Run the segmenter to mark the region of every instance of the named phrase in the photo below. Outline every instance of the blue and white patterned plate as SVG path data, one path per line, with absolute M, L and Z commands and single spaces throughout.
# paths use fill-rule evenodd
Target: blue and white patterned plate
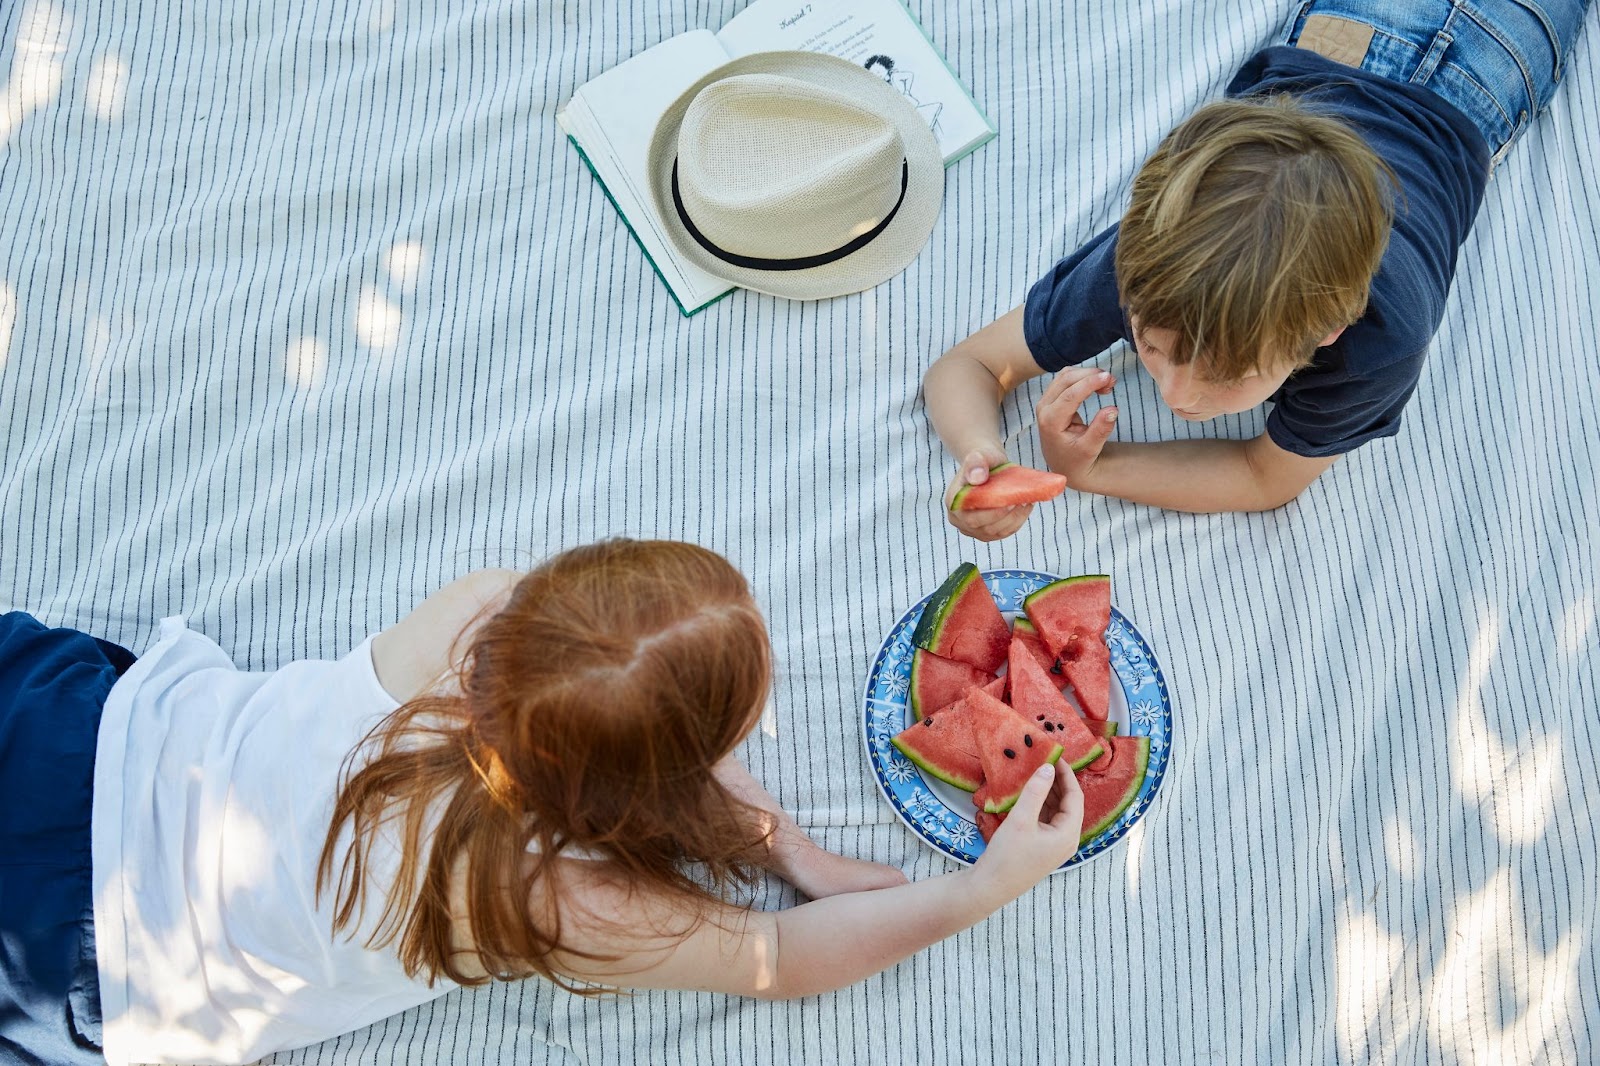
M 924 773 L 893 746 L 890 739 L 913 722 L 907 700 L 913 651 L 912 634 L 928 600 L 926 596 L 898 620 L 877 652 L 864 689 L 863 737 L 875 779 L 898 814 L 927 844 L 962 863 L 973 864 L 986 846 L 977 828 L 970 795 Z M 1148 769 L 1138 796 L 1113 825 L 1060 867 L 1069 869 L 1110 849 L 1149 808 L 1162 782 L 1170 757 L 1173 732 L 1172 708 L 1166 682 L 1147 641 L 1115 607 L 1106 636 L 1112 669 L 1119 683 L 1111 687 L 1109 715 L 1123 735 L 1148 735 L 1151 739 Z M 1000 609 L 1009 618 L 1021 614 L 1023 598 L 1057 578 L 1050 574 L 1027 570 L 984 571 L 982 577 Z

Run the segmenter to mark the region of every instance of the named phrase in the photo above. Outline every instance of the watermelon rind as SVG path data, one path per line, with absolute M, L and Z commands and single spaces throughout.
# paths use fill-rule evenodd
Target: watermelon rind
M 967 663 L 993 675 L 1005 661 L 1010 640 L 1010 630 L 974 564 L 962 563 L 931 595 L 912 634 L 913 645 L 931 653 Z
M 1128 786 L 1111 809 L 1092 823 L 1085 823 L 1080 834 L 1080 848 L 1113 825 L 1122 814 L 1135 800 L 1143 786 L 1148 768 L 1150 749 L 1150 738 L 1146 736 L 1117 738 L 1131 742 L 1116 753 L 1119 759 L 1126 753 L 1134 756 L 1135 764 Z M 1080 776 L 1080 785 L 1084 782 Z
M 976 486 L 967 483 L 951 498 L 950 510 L 955 511 L 964 510 L 964 501 Z M 1017 464 L 1008 461 L 989 468 L 988 474 L 992 475 Z

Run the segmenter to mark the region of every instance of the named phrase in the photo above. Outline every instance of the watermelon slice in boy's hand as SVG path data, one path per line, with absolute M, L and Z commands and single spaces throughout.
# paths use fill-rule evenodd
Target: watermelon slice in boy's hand
M 990 468 L 988 479 L 981 485 L 967 484 L 956 492 L 949 507 L 953 511 L 965 511 L 1004 508 L 1047 501 L 1061 495 L 1067 487 L 1067 480 L 1064 476 L 1034 469 L 1007 462 Z

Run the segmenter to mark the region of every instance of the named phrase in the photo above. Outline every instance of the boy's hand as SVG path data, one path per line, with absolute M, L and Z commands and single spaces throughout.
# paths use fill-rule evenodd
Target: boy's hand
M 1083 793 L 1075 775 L 1068 766 L 1045 765 L 1028 781 L 1009 815 L 997 830 L 973 869 L 988 880 L 998 894 L 1008 899 L 1018 897 L 1076 853 L 1082 828 Z M 1041 816 L 1048 805 L 1055 811 L 1046 821 Z
M 1003 508 L 955 511 L 949 508 L 957 491 L 968 485 L 981 485 L 987 481 L 991 467 L 1007 462 L 1008 458 L 1002 449 L 995 447 L 981 447 L 972 450 L 963 458 L 960 468 L 951 480 L 944 495 L 945 512 L 952 525 L 968 536 L 984 541 L 992 541 L 1002 539 L 1017 531 L 1031 513 L 1032 504 Z
M 1115 406 L 1104 407 L 1086 424 L 1079 409 L 1092 393 L 1108 394 L 1115 381 L 1107 371 L 1089 368 L 1073 368 L 1059 372 L 1036 408 L 1037 427 L 1043 452 L 1050 470 L 1066 476 L 1071 487 L 1082 490 L 1114 427 L 1118 413 Z

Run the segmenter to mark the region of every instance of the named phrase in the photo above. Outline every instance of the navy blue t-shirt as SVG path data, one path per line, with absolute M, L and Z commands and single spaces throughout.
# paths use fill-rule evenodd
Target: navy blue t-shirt
M 1347 67 L 1308 50 L 1282 46 L 1265 49 L 1245 64 L 1226 90 L 1229 97 L 1289 92 L 1354 128 L 1394 171 L 1401 185 L 1391 237 L 1371 287 L 1367 311 L 1331 345 L 1317 349 L 1314 363 L 1295 372 L 1274 395 L 1266 431 L 1280 448 L 1307 457 L 1339 455 L 1373 439 L 1397 434 L 1402 410 L 1418 382 L 1427 345 L 1440 323 L 1460 247 L 1481 204 L 1490 164 L 1490 151 L 1483 135 L 1462 113 L 1425 88 L 1396 82 Z M 1060 262 L 1029 292 L 1024 311 L 1024 336 L 1038 365 L 1050 372 L 1091 359 L 1119 340 L 1133 341 L 1120 305 L 1114 267 L 1117 229 L 1115 225 Z

